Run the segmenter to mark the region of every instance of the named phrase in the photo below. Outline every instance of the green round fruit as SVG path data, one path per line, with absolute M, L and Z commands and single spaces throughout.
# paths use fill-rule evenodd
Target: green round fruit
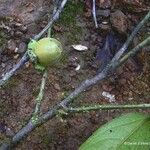
M 53 38 L 44 38 L 38 41 L 34 50 L 34 53 L 37 55 L 38 59 L 38 60 L 40 64 L 41 65 L 45 66 L 45 67 L 49 65 L 52 65 L 60 59 L 62 52 L 63 51 L 61 43 L 57 40 Z

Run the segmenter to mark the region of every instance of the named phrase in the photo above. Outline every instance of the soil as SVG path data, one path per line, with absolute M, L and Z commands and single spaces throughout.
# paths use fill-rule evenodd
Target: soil
M 84 10 L 85 5 L 79 1 L 75 1 L 69 3 L 66 7 L 59 21 L 55 23 L 52 31 L 52 36 L 58 39 L 62 42 L 65 53 L 63 63 L 49 69 L 41 112 L 43 113 L 66 97 L 69 93 L 79 86 L 82 81 L 88 78 L 92 78 L 96 74 L 98 69 L 101 66 L 95 66 L 95 53 L 99 50 L 106 31 L 99 29 L 95 29 L 94 22 L 91 15 L 87 16 L 87 10 Z M 124 113 L 137 111 L 149 114 L 150 110 L 140 110 L 117 110 L 95 111 L 86 113 L 72 114 L 65 116 L 58 116 L 49 121 L 35 130 L 26 138 L 16 146 L 16 150 L 26 150 L 30 149 L 35 150 L 76 150 L 96 129 L 110 120 Z M 116 70 L 110 77 L 103 81 L 88 89 L 78 96 L 71 105 L 76 107 L 91 104 L 132 104 L 149 103 L 150 95 L 150 69 L 149 62 L 150 58 L 149 53 L 145 50 L 144 50 L 138 54 L 138 60 L 142 67 L 137 71 L 136 67 L 131 60 L 130 60 Z M 31 63 L 28 63 L 15 74 L 0 91 L 0 144 L 7 140 L 27 123 L 31 116 L 35 105 L 35 99 L 38 93 L 41 80 L 42 74 L 35 70 Z M 5 25 L 0 31 L 0 42 L 1 46 L 0 55 L 0 72 L 1 76 L 13 67 L 13 65 L 17 63 L 25 51 L 29 38 L 40 31 L 47 24 L 48 15 L 42 16 L 38 14 L 38 20 L 32 17 L 36 15 L 31 15 L 31 21 L 28 17 L 28 24 L 23 20 L 17 19 L 17 17 L 10 14 L 10 18 L 5 16 L 1 21 Z M 130 34 L 133 28 L 143 17 L 146 13 L 145 8 L 142 12 L 136 13 L 125 10 L 122 10 L 121 5 L 113 8 L 113 9 L 120 10 L 125 14 L 128 24 L 126 24 L 127 28 L 120 33 L 123 34 Z M 141 32 L 142 34 L 135 38 L 133 45 L 140 42 L 146 35 L 145 33 L 149 28 L 148 24 Z M 87 46 L 88 50 L 79 52 L 73 49 L 72 44 L 81 44 Z M 23 2 L 18 1 L 23 8 L 25 14 L 26 7 L 41 7 L 38 2 L 35 6 L 34 2 L 28 5 Z M 111 101 L 102 95 L 103 92 L 107 92 L 115 96 L 115 100 Z M 80 69 L 76 70 L 78 64 L 82 65 Z M 49 13 L 52 9 L 45 11 Z M 90 11 L 87 6 L 88 14 Z M 119 34 L 119 31 L 114 31 Z M 33 9 L 29 12 L 32 13 Z M 13 6 L 13 1 L 11 5 Z

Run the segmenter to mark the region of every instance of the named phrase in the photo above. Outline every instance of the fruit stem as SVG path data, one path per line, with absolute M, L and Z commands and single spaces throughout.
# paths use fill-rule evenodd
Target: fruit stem
M 49 37 L 50 39 L 51 35 L 51 28 L 48 29 L 48 33 L 47 37 Z

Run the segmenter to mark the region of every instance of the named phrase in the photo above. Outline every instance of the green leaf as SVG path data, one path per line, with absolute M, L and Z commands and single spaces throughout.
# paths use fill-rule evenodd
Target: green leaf
M 147 116 L 143 114 L 137 113 L 130 113 L 128 114 L 127 114 L 115 119 L 101 127 L 96 131 L 93 134 L 88 140 L 83 143 L 79 149 L 82 150 L 150 150 L 150 116 Z

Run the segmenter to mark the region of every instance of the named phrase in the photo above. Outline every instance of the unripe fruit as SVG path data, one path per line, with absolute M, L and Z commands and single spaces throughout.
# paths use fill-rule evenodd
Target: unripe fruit
M 35 47 L 34 52 L 37 56 L 38 60 L 40 64 L 41 65 L 45 67 L 49 65 L 52 65 L 60 59 L 62 52 L 63 51 L 61 43 L 57 40 L 53 38 L 43 38 L 37 42 Z

